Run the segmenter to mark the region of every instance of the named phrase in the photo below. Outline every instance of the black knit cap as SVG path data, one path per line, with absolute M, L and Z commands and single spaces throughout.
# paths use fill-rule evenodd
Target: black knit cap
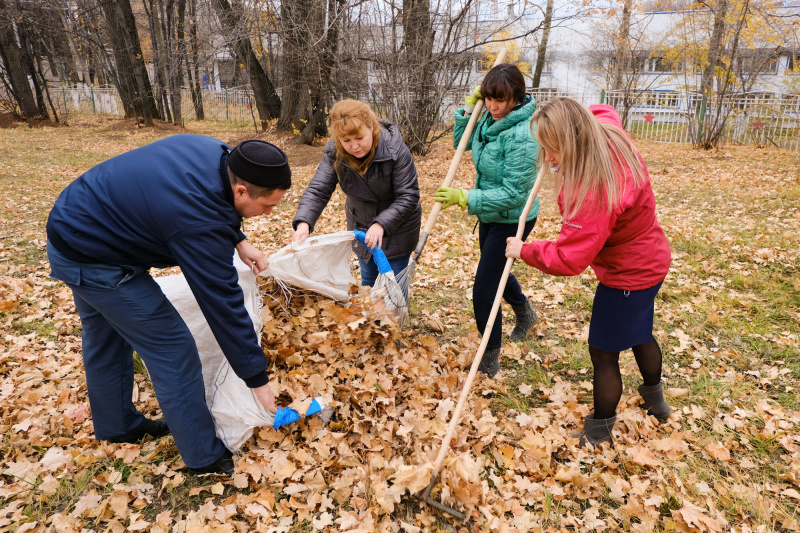
M 259 140 L 249 140 L 240 143 L 232 150 L 228 158 L 228 166 L 235 175 L 244 180 L 257 186 L 268 188 L 276 187 L 291 181 L 291 172 L 286 154 L 278 147 L 268 142 Z

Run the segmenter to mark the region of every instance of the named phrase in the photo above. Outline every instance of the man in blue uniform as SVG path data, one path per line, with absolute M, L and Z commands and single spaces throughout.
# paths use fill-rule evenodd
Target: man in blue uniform
M 233 473 L 234 467 L 230 453 L 216 436 L 213 421 L 206 405 L 199 355 L 192 334 L 149 274 L 149 269 L 179 265 L 209 325 L 233 370 L 254 392 L 266 409 L 276 412 L 275 400 L 268 385 L 267 362 L 246 308 L 233 261 L 234 251 L 257 274 L 269 264 L 264 254 L 247 242 L 241 230 L 241 218 L 268 214 L 280 202 L 292 181 L 287 157 L 278 147 L 263 141 L 245 141 L 232 150 L 220 140 L 198 135 L 176 135 L 112 158 L 86 172 L 62 191 L 47 221 L 48 253 L 53 276 L 71 287 L 82 324 L 83 358 L 96 439 L 118 442 L 137 442 L 147 435 L 158 437 L 171 433 L 190 473 Z M 155 421 L 145 418 L 132 404 L 134 349 L 146 364 L 164 417 Z

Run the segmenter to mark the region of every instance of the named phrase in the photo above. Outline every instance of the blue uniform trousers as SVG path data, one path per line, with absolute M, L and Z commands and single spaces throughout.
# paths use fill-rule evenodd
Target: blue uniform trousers
M 146 269 L 139 267 L 78 263 L 67 258 L 48 243 L 48 253 L 53 277 L 62 281 L 72 289 L 76 308 L 81 318 L 83 354 L 88 393 L 96 438 L 100 440 L 113 439 L 137 430 L 144 421 L 143 415 L 137 411 L 132 402 L 134 380 L 133 351 L 137 352 L 147 367 L 164 417 L 186 465 L 195 468 L 206 466 L 217 460 L 225 452 L 225 446 L 216 436 L 213 420 L 206 404 L 202 368 L 195 342 L 187 326 Z

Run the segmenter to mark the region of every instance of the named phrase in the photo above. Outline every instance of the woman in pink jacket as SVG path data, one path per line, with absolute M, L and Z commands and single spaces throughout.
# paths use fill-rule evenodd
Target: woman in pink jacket
M 539 161 L 548 164 L 560 187 L 558 205 L 563 218 L 557 241 L 537 241 L 526 244 L 514 237 L 507 239 L 506 257 L 518 258 L 546 273 L 557 276 L 576 276 L 591 265 L 599 281 L 593 305 L 588 342 L 594 373 L 593 381 L 594 411 L 585 418 L 583 431 L 576 434 L 581 446 L 609 441 L 622 391 L 619 357 L 621 351 L 632 348 L 644 384 L 638 389 L 644 400 L 643 408 L 663 422 L 669 417 L 670 409 L 663 397 L 661 382 L 662 352 L 652 333 L 655 298 L 668 271 L 671 259 L 669 244 L 656 218 L 654 197 L 645 163 L 622 127 L 620 118 L 612 106 L 600 104 L 586 109 L 572 98 L 556 98 L 540 108 L 533 117 L 540 146 Z

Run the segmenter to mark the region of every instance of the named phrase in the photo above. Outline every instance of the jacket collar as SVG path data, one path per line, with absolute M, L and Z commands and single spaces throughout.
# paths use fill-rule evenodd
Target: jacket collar
M 479 130 L 479 141 L 483 143 L 494 139 L 503 131 L 509 129 L 521 121 L 528 120 L 532 117 L 536 107 L 536 102 L 530 95 L 526 94 L 521 102 L 514 107 L 507 115 L 498 121 L 494 121 L 489 113 L 487 112 Z
M 223 152 L 220 159 L 219 173 L 221 180 L 224 199 L 235 209 L 235 202 L 234 195 L 228 172 L 227 162 L 230 151 L 229 147 L 223 146 Z M 241 216 L 239 216 L 239 220 L 241 221 Z

